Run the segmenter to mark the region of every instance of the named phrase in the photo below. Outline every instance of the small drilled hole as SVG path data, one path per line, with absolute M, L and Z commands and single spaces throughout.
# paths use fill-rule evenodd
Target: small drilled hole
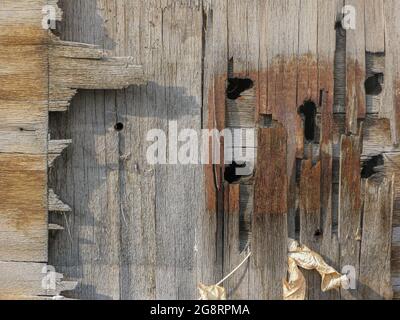
M 252 80 L 251 79 L 233 78 L 229 78 L 228 80 L 227 97 L 232 100 L 235 100 L 239 98 L 243 92 L 252 88 L 254 84 Z
M 124 127 L 123 123 L 119 122 L 120 123 L 115 124 L 114 129 L 119 132 L 123 130 L 124 128 Z
M 319 229 L 317 229 L 314 234 L 315 237 L 319 237 L 322 236 L 322 231 Z
M 375 74 L 367 79 L 365 82 L 365 90 L 367 95 L 371 95 L 375 96 L 381 94 L 383 89 L 382 86 L 384 80 L 384 76 L 383 73 L 377 73 L 379 74 Z

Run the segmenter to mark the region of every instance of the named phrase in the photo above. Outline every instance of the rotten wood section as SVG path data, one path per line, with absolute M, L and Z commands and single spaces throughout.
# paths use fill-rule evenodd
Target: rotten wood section
M 0 290 L 2 294 L 14 296 L 23 295 L 44 295 L 40 289 L 43 263 L 48 262 L 48 232 L 55 227 L 48 224 L 48 210 L 67 211 L 67 206 L 62 203 L 51 190 L 48 194 L 47 177 L 48 165 L 52 165 L 55 159 L 70 141 L 48 141 L 48 111 L 63 111 L 77 88 L 120 88 L 144 81 L 142 68 L 133 64 L 126 58 L 106 58 L 104 52 L 94 47 L 81 44 L 62 42 L 43 26 L 43 21 L 47 22 L 44 8 L 48 8 L 56 14 L 50 18 L 51 23 L 61 19 L 61 11 L 57 5 L 57 1 L 38 0 L 2 1 L 0 12 L 0 110 L 2 121 L 0 128 L 0 174 L 2 178 L 0 184 L 0 263 L 4 277 L 0 278 Z M 57 295 L 64 290 L 60 289 L 46 295 Z M 35 278 L 38 283 L 31 283 Z M 75 286 L 68 286 L 68 290 Z

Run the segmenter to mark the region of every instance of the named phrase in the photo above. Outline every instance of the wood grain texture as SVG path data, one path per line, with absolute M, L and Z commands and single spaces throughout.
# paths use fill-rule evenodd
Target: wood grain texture
M 352 266 L 358 275 L 359 269 L 360 245 L 362 208 L 361 187 L 361 170 L 360 166 L 361 146 L 360 136 L 342 136 L 341 143 L 340 175 L 339 182 L 339 228 L 338 233 L 340 248 L 340 266 Z M 341 295 L 342 299 L 357 299 L 358 292 L 354 290 L 341 290 Z
M 255 180 L 254 209 L 252 231 L 252 253 L 250 275 L 250 289 L 249 296 L 254 299 L 263 299 L 282 300 L 283 294 L 282 279 L 286 276 L 287 252 L 287 194 L 288 190 L 287 179 L 287 173 L 285 164 L 287 160 L 287 138 L 286 130 L 282 127 L 260 129 L 258 139 L 258 149 L 256 176 Z
M 365 199 L 363 213 L 363 223 L 360 262 L 360 274 L 359 278 L 360 284 L 360 290 L 362 299 L 371 300 L 382 299 L 391 300 L 393 297 L 393 290 L 391 282 L 391 252 L 392 230 L 393 200 L 393 188 L 394 178 L 386 178 L 381 182 L 376 182 L 368 180 L 365 187 Z

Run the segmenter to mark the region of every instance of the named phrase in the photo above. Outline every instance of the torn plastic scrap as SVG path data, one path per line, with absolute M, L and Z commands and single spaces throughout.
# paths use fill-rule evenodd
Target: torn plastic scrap
M 288 268 L 289 276 L 289 282 L 284 281 L 284 300 L 305 300 L 306 284 L 305 280 L 301 282 L 301 276 L 297 273 L 301 273 L 297 266 L 307 270 L 317 270 L 322 277 L 321 286 L 322 293 L 330 290 L 349 287 L 349 280 L 347 276 L 339 273 L 325 262 L 321 256 L 305 246 L 292 239 L 289 239 L 288 244 L 289 270 Z M 293 265 L 293 261 L 296 265 L 296 269 Z M 297 292 L 297 294 L 293 294 L 293 292 Z

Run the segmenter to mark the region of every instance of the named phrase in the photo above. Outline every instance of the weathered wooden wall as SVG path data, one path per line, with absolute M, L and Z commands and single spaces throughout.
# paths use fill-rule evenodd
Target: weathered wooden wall
M 132 56 L 135 64 L 142 64 L 149 83 L 118 91 L 80 91 L 66 113 L 50 113 L 50 134 L 58 143 L 46 151 L 52 160 L 49 185 L 71 209 L 64 205 L 50 192 L 51 205 L 50 226 L 63 226 L 64 232 L 50 231 L 49 262 L 67 277 L 79 281 L 77 289 L 69 293 L 69 297 L 83 299 L 197 299 L 196 283 L 214 284 L 241 262 L 245 255 L 243 249 L 249 244 L 253 254 L 248 263 L 224 284 L 231 299 L 281 299 L 287 260 L 286 241 L 289 236 L 316 250 L 336 269 L 349 265 L 356 267 L 358 290 L 320 293 L 320 278 L 306 272 L 309 299 L 353 299 L 392 298 L 392 283 L 397 298 L 400 286 L 400 209 L 398 127 L 399 115 L 400 23 L 396 17 L 400 12 L 400 3 L 396 0 L 88 0 L 61 0 L 64 18 L 59 27 L 61 39 L 96 44 L 116 55 Z M 224 178 L 224 166 L 149 165 L 146 160 L 146 133 L 151 129 L 169 130 L 170 121 L 176 121 L 179 128 L 256 128 L 258 141 L 255 177 L 229 184 Z M 90 89 L 101 85 L 91 76 L 97 67 L 92 65 L 70 85 L 67 67 L 59 77 L 55 67 L 53 81 L 60 87 Z M 298 108 L 310 100 L 316 105 L 316 129 L 313 141 L 306 141 L 303 121 Z M 5 79 L 0 94 L 0 112 L 7 115 L 4 133 L 19 122 L 10 111 L 10 92 Z M 249 78 L 255 84 L 237 99 L 227 99 L 227 83 L 234 78 Z M 0 142 L 0 173 L 15 174 L 9 164 L 7 152 L 21 152 L 1 134 Z M 345 4 L 356 7 L 356 29 L 344 31 L 338 25 Z M 367 95 L 364 88 L 366 77 L 384 73 L 383 91 L 375 96 Z M 0 219 L 8 218 L 10 207 L 16 206 L 5 191 L 8 180 L 1 179 L 0 200 Z M 41 262 L 47 262 L 47 210 L 42 208 L 43 241 Z M 58 95 L 48 107 L 50 111 L 66 110 L 66 99 Z M 1 58 L 4 43 L 13 39 L 0 29 Z M 47 111 L 36 132 L 47 132 Z M 68 142 L 72 143 L 58 160 L 52 159 Z M 67 53 L 53 55 L 58 67 Z M 0 229 L 0 241 L 6 242 L 5 230 Z M 34 252 L 20 247 L 9 252 Z M 4 256 L 0 248 L 0 261 L 15 260 Z M 30 132 L 26 145 L 32 149 Z M 7 15 L 0 10 L 0 22 Z M 374 166 L 377 175 L 368 174 Z

